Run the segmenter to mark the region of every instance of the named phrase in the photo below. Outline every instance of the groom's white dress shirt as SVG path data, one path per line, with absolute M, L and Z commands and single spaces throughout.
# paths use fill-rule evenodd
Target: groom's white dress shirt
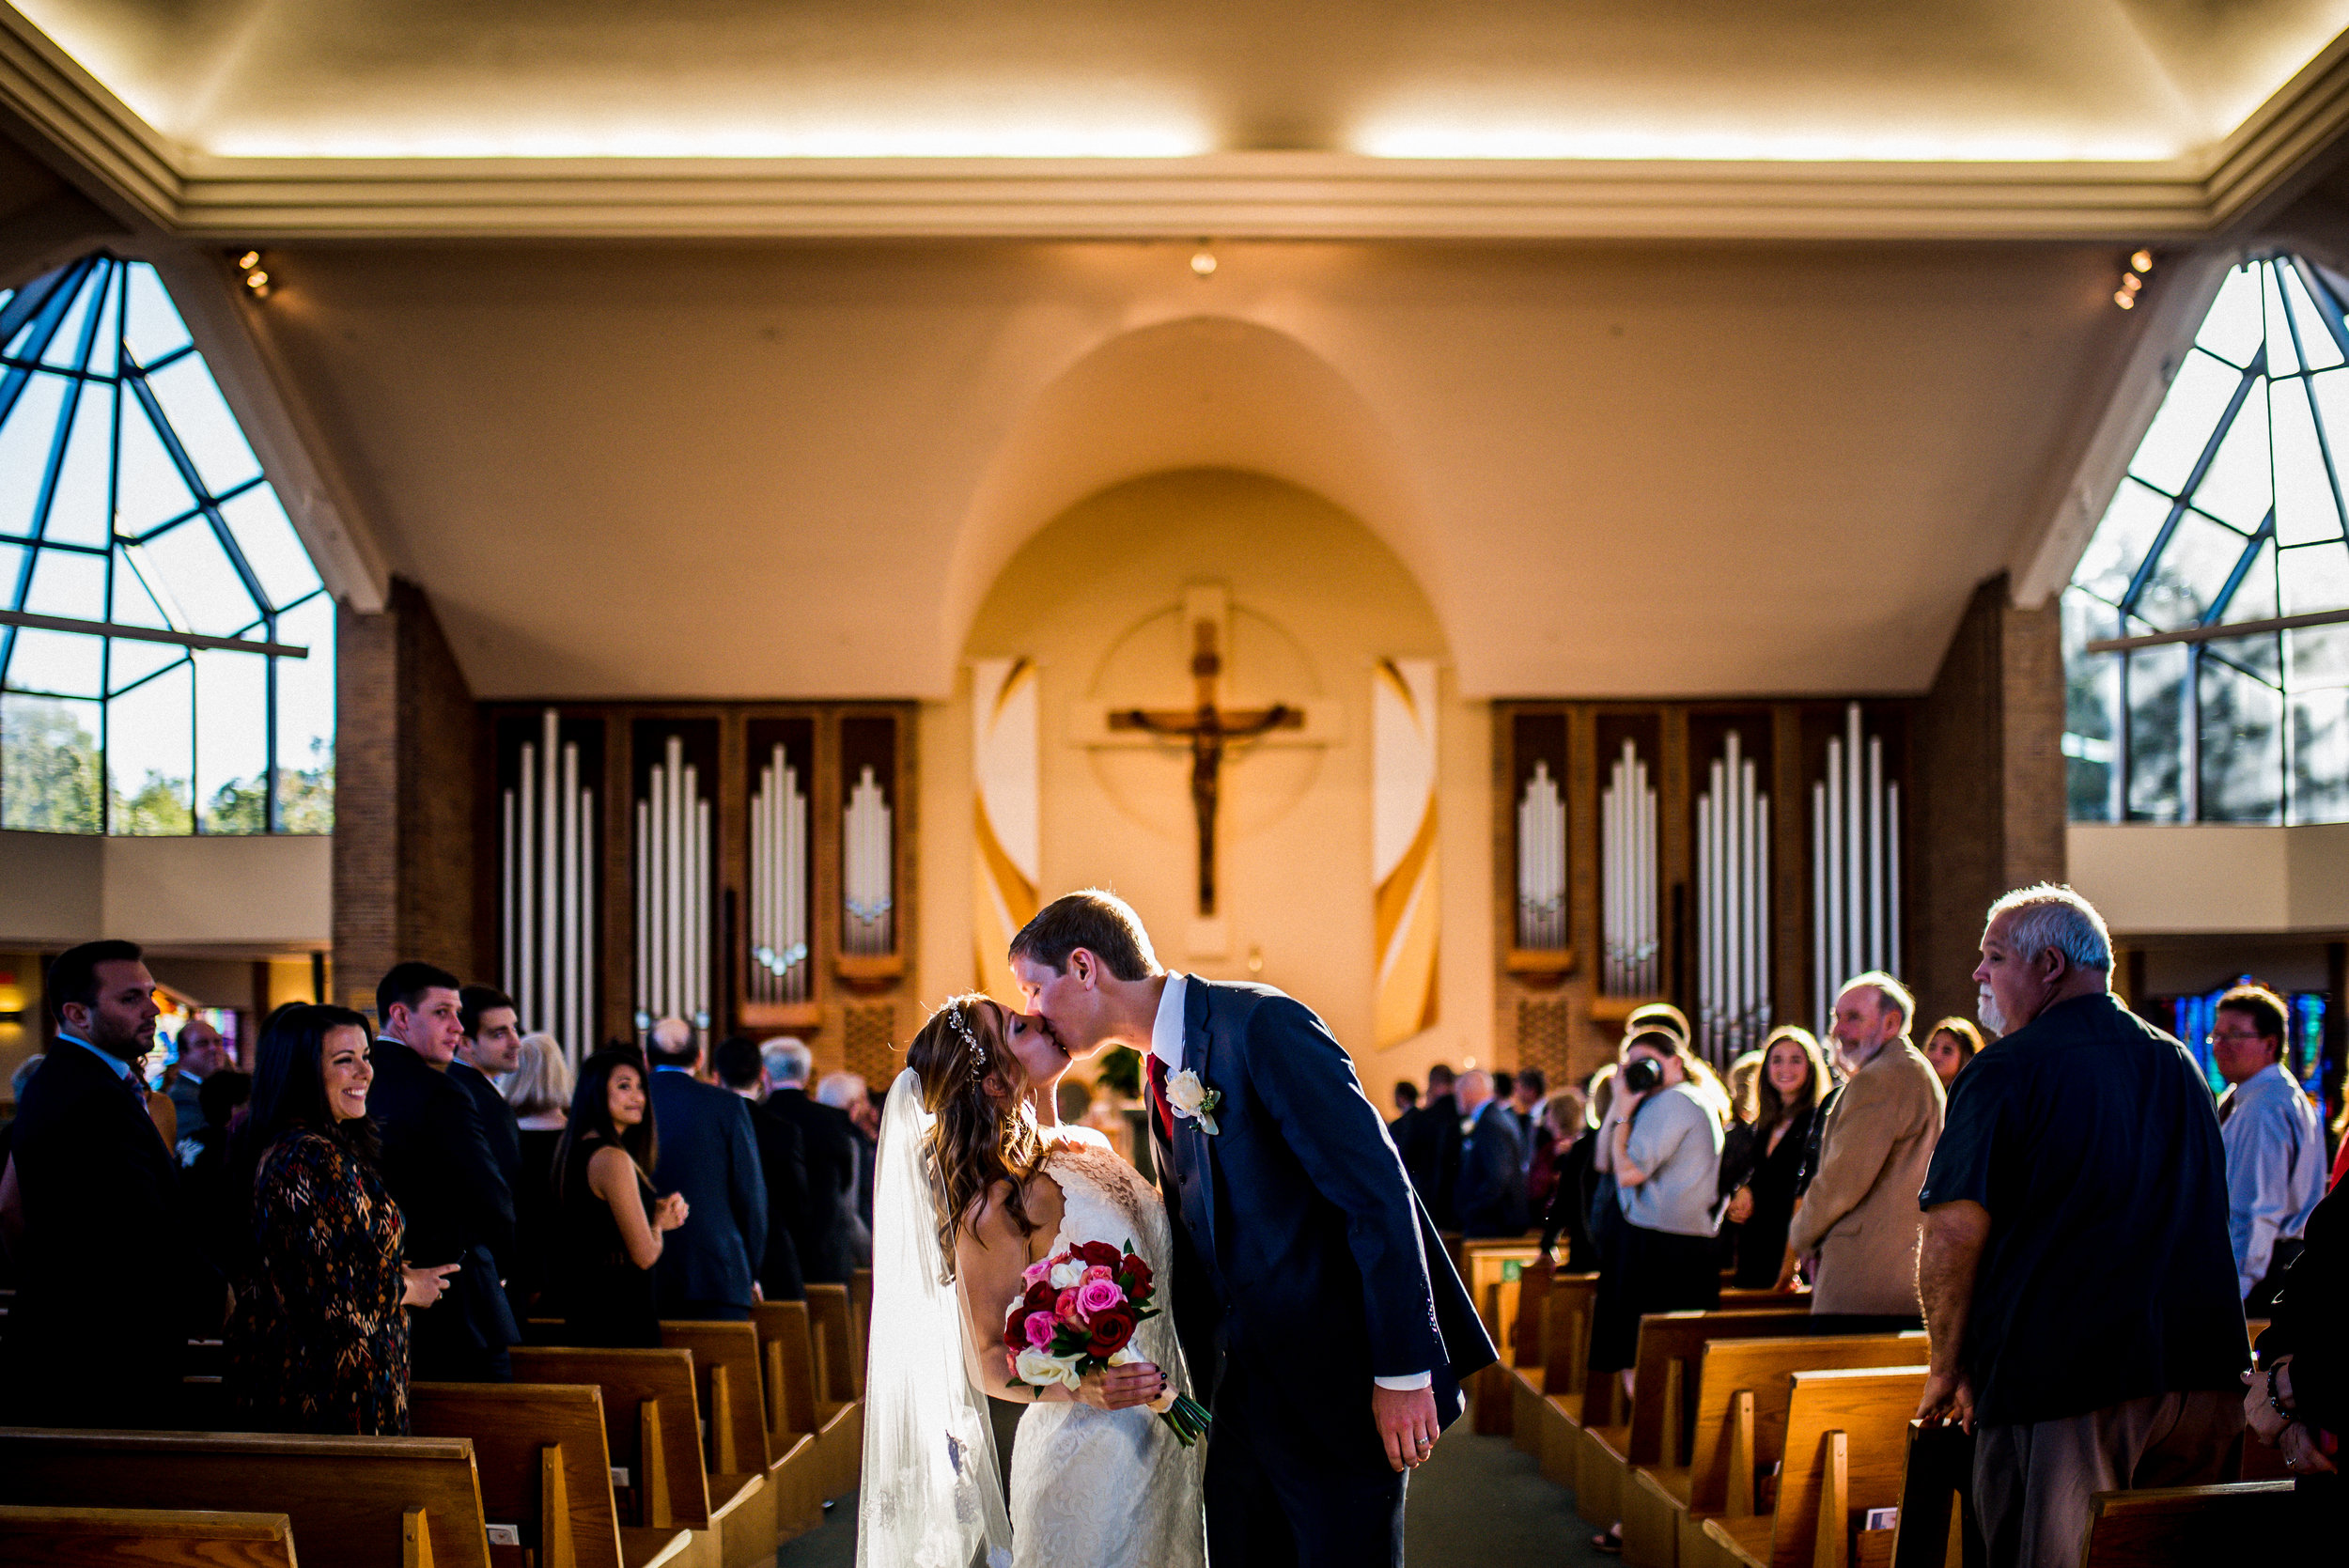
M 1187 977 L 1170 971 L 1167 976 L 1153 1025 L 1150 1053 L 1164 1065 L 1168 1078 L 1182 1070 L 1186 1031 L 1184 1000 Z M 1424 1372 L 1416 1374 L 1375 1377 L 1377 1386 L 1393 1390 L 1408 1391 L 1431 1387 L 1432 1373 Z

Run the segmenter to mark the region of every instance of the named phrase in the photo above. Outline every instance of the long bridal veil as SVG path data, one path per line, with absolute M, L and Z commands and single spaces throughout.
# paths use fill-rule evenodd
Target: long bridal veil
M 964 1353 L 964 1328 L 956 1286 L 945 1281 L 925 1153 L 925 1136 L 933 1119 L 922 1107 L 918 1076 L 909 1068 L 899 1074 L 888 1094 L 879 1139 L 874 1200 L 872 1300 L 857 1560 L 860 1568 L 967 1568 L 982 1560 L 990 1568 L 1010 1568 L 1011 1529 L 984 1398 L 971 1382 Z

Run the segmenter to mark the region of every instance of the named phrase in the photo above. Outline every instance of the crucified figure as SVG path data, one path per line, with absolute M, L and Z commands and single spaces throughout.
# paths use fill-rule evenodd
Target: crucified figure
M 1129 709 L 1110 715 L 1112 730 L 1134 731 L 1189 741 L 1192 762 L 1190 790 L 1199 836 L 1198 910 L 1201 917 L 1213 917 L 1217 903 L 1215 848 L 1221 768 L 1227 746 L 1250 740 L 1274 730 L 1300 728 L 1305 718 L 1302 710 L 1277 704 L 1264 709 L 1224 710 L 1218 707 L 1216 688 L 1221 672 L 1216 623 L 1203 618 L 1195 623 L 1191 671 L 1198 693 L 1194 708 L 1174 710 Z

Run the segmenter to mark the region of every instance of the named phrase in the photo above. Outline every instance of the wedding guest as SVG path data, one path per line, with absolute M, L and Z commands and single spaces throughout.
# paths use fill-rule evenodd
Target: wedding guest
M 132 1064 L 150 1049 L 158 1012 L 152 978 L 135 943 L 109 940 L 80 944 L 52 961 L 45 992 L 57 1035 L 39 1070 L 23 1087 L 9 1141 L 19 1291 L 8 1315 L 0 1407 L 15 1424 L 141 1428 L 179 1425 L 179 1381 L 190 1334 L 216 1330 L 227 1303 L 225 1285 L 194 1246 L 175 1157 L 149 1117 L 145 1087 Z
M 597 1051 L 583 1063 L 558 1154 L 557 1198 L 561 1218 L 557 1295 L 565 1306 L 567 1343 L 585 1346 L 658 1348 L 661 1338 L 654 1270 L 665 1253 L 664 1236 L 689 1222 L 692 1205 L 680 1193 L 656 1195 L 652 1180 L 660 1151 L 656 1116 L 646 1085 L 646 1059 L 632 1047 L 618 1044 Z
M 2213 1063 L 2230 1086 L 2217 1104 L 2227 1158 L 2230 1235 L 2247 1317 L 2265 1317 L 2286 1268 L 2298 1254 L 2308 1219 L 2326 1191 L 2326 1161 L 2321 1118 L 2286 1066 L 2289 1012 L 2281 998 L 2263 986 L 2246 984 L 2224 992 L 2216 1007 L 2213 1032 L 2207 1042 Z
M 1916 1262 L 1923 1222 L 1913 1197 L 1922 1184 L 1945 1119 L 1945 1095 L 1937 1076 L 1906 1036 L 1915 1003 L 1906 987 L 1887 973 L 1872 970 L 1847 981 L 1834 1003 L 1834 1036 L 1850 1075 L 1835 1106 L 1825 1113 L 1818 1168 L 1788 1229 L 1788 1257 L 1781 1265 L 1781 1281 L 1792 1281 L 1794 1261 L 1802 1260 L 1812 1279 L 1811 1309 L 1813 1313 L 1877 1317 L 1906 1324 L 1921 1315 Z
M 869 1261 L 874 1168 L 879 1123 L 861 1075 L 840 1072 L 826 1075 L 817 1084 L 815 1096 L 819 1103 L 840 1110 L 848 1116 L 855 1134 L 858 1172 L 854 1208 L 859 1223 L 857 1252 L 860 1266 Z
M 517 1066 L 521 1046 L 519 1011 L 511 998 L 495 987 L 475 984 L 459 988 L 460 1038 L 446 1075 L 469 1094 L 509 1194 L 514 1194 L 517 1230 L 515 1250 L 504 1259 L 509 1278 L 504 1281 L 517 1323 L 524 1316 L 520 1300 L 513 1296 L 511 1274 L 520 1267 L 521 1228 L 521 1144 L 517 1115 L 496 1081 Z
M 693 1076 L 702 1052 L 697 1033 L 682 1018 L 669 1017 L 657 1022 L 648 1036 L 650 1115 L 666 1134 L 650 1167 L 656 1183 L 684 1199 L 691 1216 L 661 1257 L 657 1275 L 661 1315 L 681 1319 L 747 1321 L 757 1296 L 757 1281 L 768 1232 L 768 1195 L 748 1108 L 739 1096 Z
M 458 977 L 429 964 L 409 961 L 395 966 L 377 986 L 379 1033 L 371 1054 L 375 1073 L 368 1107 L 381 1134 L 383 1180 L 406 1217 L 408 1262 L 418 1266 L 461 1264 L 440 1308 L 412 1324 L 412 1359 L 417 1376 L 429 1380 L 511 1381 L 509 1347 L 521 1338 L 503 1282 L 515 1249 L 513 1195 L 473 1096 L 447 1074 L 464 1035 Z
M 855 1267 L 857 1222 L 853 1207 L 858 1168 L 854 1126 L 845 1113 L 811 1099 L 804 1087 L 812 1068 L 812 1054 L 801 1041 L 786 1037 L 767 1042 L 761 1052 L 771 1085 L 767 1106 L 801 1131 L 807 1175 L 808 1201 L 798 1240 L 801 1271 L 806 1282 L 846 1282 Z
M 2245 1374 L 2244 1410 L 2250 1439 L 2282 1450 L 2283 1466 L 2295 1477 L 2295 1500 L 2300 1506 L 2300 1545 L 2316 1545 L 2325 1529 L 2337 1527 L 2346 1503 L 2341 1474 L 2342 1441 L 2349 1434 L 2349 1355 L 2341 1327 L 2349 1315 L 2349 1203 L 2338 1186 L 2317 1206 L 2306 1226 L 2304 1249 L 2289 1266 L 2274 1303 L 2272 1323 L 2257 1343 L 2259 1370 Z
M 798 1126 L 765 1103 L 770 1091 L 769 1077 L 755 1043 L 739 1035 L 721 1044 L 713 1054 L 713 1070 L 720 1085 L 747 1102 L 768 1195 L 766 1242 L 758 1276 L 761 1296 L 768 1301 L 804 1300 L 805 1291 L 798 1243 L 808 1203 L 804 1137 Z
M 2228 1237 L 2224 1151 L 2208 1084 L 2185 1047 L 2130 1013 L 2110 992 L 2111 946 L 2101 916 L 2075 892 L 2043 885 L 2010 893 L 1992 905 L 1974 977 L 1983 995 L 1983 1022 L 2002 1036 L 1962 1073 L 1920 1201 L 1927 1219 L 1921 1265 L 1931 1363 L 1919 1418 L 1958 1421 L 1976 1432 L 1972 1495 L 1992 1564 L 2072 1568 L 2086 1537 L 2092 1495 L 2120 1489 L 2199 1484 L 2220 1480 L 2243 1426 L 2239 1375 L 2248 1357 Z
M 1536 1066 L 1517 1070 L 1512 1079 L 1512 1089 L 1506 1097 L 1520 1138 L 1522 1158 L 1529 1174 L 1534 1162 L 1551 1137 L 1541 1110 L 1548 1089 L 1546 1075 Z
M 207 1076 L 201 1087 L 205 1125 L 187 1143 L 194 1149 L 185 1167 L 182 1181 L 190 1221 L 196 1233 L 196 1244 L 213 1266 L 225 1276 L 243 1251 L 250 1207 L 250 1186 L 241 1188 L 231 1173 L 233 1140 L 244 1122 L 241 1112 L 250 1100 L 253 1080 L 250 1075 L 224 1066 Z
M 1952 1090 L 1958 1076 L 1984 1046 L 1981 1032 L 1971 1020 L 1952 1016 L 1939 1020 L 1934 1027 L 1924 1048 L 1924 1054 L 1941 1082 L 1946 1093 Z
M 1753 1166 L 1757 1145 L 1753 1124 L 1756 1114 L 1756 1087 L 1764 1054 L 1759 1049 L 1743 1052 L 1732 1061 L 1724 1079 L 1733 1112 L 1725 1131 L 1722 1156 L 1716 1178 L 1724 1218 L 1716 1237 L 1724 1272 L 1735 1270 L 1743 1230 L 1730 1211 L 1735 1192 L 1746 1185 Z
M 1725 1217 L 1739 1227 L 1734 1284 L 1743 1289 L 1767 1289 L 1779 1281 L 1796 1200 L 1795 1189 L 1811 1125 L 1827 1084 L 1827 1070 L 1816 1039 L 1805 1029 L 1784 1025 L 1770 1032 L 1753 1086 L 1753 1118 L 1748 1133 L 1752 1147 L 1746 1178 L 1734 1191 Z
M 509 1299 L 526 1308 L 552 1291 L 553 1255 L 559 1230 L 559 1214 L 554 1202 L 556 1155 L 575 1082 L 563 1047 L 550 1033 L 535 1032 L 521 1037 L 515 1064 L 502 1089 L 516 1120 L 520 1175 L 514 1191 L 517 1223 L 517 1251 L 508 1281 Z
M 1426 1093 L 1411 1129 L 1411 1142 L 1400 1150 L 1408 1177 L 1440 1231 L 1458 1229 L 1453 1191 L 1459 1166 L 1462 1138 L 1461 1112 L 1455 1094 L 1455 1076 L 1451 1066 L 1439 1063 L 1428 1069 Z
M 376 1134 L 366 1113 L 373 1073 L 365 1016 L 340 1007 L 294 1002 L 272 1015 L 256 1053 L 255 1096 L 232 1163 L 249 1193 L 249 1243 L 237 1280 L 236 1305 L 227 1328 L 226 1384 L 240 1428 L 355 1436 L 402 1436 L 409 1430 L 410 1309 L 428 1313 L 460 1264 L 410 1269 L 401 1264 L 406 1224 L 380 1172 Z
M 1541 1107 L 1541 1120 L 1545 1137 L 1527 1172 L 1527 1214 L 1547 1216 L 1560 1178 L 1560 1166 L 1585 1131 L 1584 1119 L 1587 1113 L 1587 1100 L 1582 1091 L 1570 1085 L 1548 1096 Z M 1587 1170 L 1587 1155 L 1582 1162 Z
M 1563 1234 L 1570 1245 L 1563 1265 L 1566 1271 L 1587 1273 L 1598 1269 L 1598 1251 L 1591 1220 L 1600 1182 L 1593 1161 L 1599 1141 L 1592 1133 L 1604 1123 L 1611 1105 L 1615 1064 L 1607 1063 L 1591 1076 L 1585 1092 L 1561 1091 L 1561 1094 L 1583 1093 L 1587 1108 L 1581 1117 L 1582 1128 L 1564 1152 L 1544 1225 L 1540 1252 L 1545 1261 L 1557 1262 L 1554 1248 Z M 1607 1203 L 1614 1208 L 1610 1184 Z
M 166 1091 L 174 1105 L 182 1166 L 193 1162 L 195 1150 L 185 1145 L 209 1125 L 198 1095 L 201 1085 L 210 1074 L 228 1064 L 223 1038 L 211 1024 L 200 1017 L 193 1017 L 181 1030 L 177 1045 L 177 1073 L 172 1076 Z
M 1454 1198 L 1463 1234 L 1471 1239 L 1516 1235 L 1525 1231 L 1527 1219 L 1522 1153 L 1515 1118 L 1507 1102 L 1495 1096 L 1491 1076 L 1475 1068 L 1458 1078 L 1455 1094 L 1469 1127 Z

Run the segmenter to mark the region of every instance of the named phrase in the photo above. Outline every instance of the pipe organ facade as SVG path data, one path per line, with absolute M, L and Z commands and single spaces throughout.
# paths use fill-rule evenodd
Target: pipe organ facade
M 1672 1001 L 1689 1017 L 1699 1053 L 1723 1066 L 1782 1021 L 1816 1022 L 1842 979 L 1873 966 L 1897 969 L 1923 918 L 1901 872 L 1916 861 L 1916 700 L 1609 702 L 1516 700 L 1494 703 L 1495 1032 L 1502 1063 L 1542 1067 L 1555 1087 L 1613 1059 L 1626 1015 L 1644 1001 Z
M 638 1038 L 644 1023 L 667 1014 L 687 1017 L 714 1041 L 733 1032 L 805 1038 L 825 1071 L 845 1067 L 883 1084 L 914 1023 L 913 706 L 909 704 L 568 704 L 482 705 L 482 764 L 495 774 L 476 830 L 501 873 L 474 908 L 476 941 L 521 1006 L 525 1026 L 553 1032 L 575 1061 L 605 1040 Z

